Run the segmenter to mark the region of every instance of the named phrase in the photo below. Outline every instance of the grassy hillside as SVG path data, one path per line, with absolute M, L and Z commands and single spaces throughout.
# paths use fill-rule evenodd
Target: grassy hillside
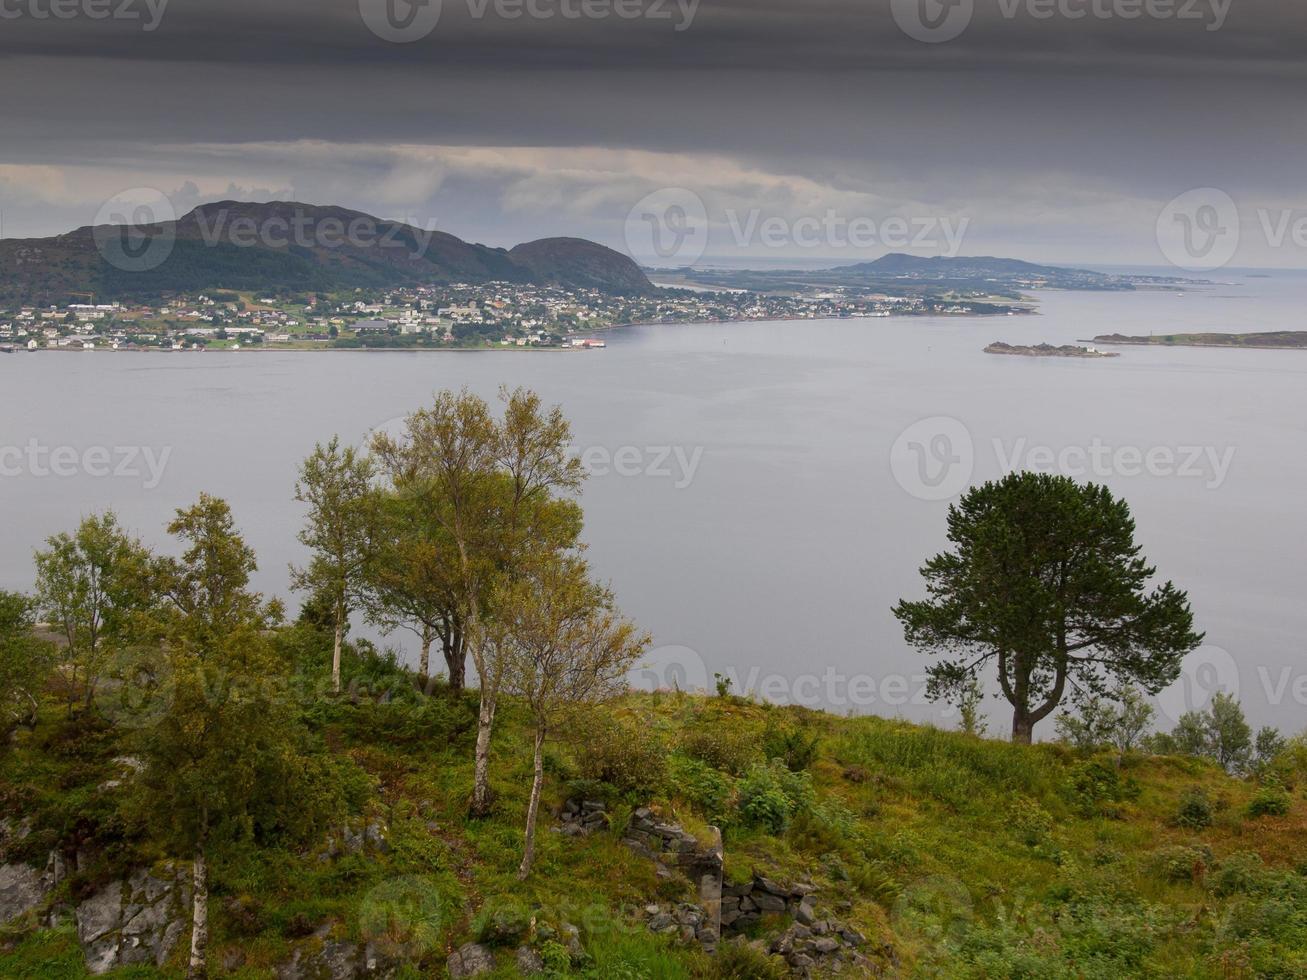
M 620 832 L 633 808 L 646 803 L 703 837 L 711 821 L 723 827 L 727 881 L 746 881 L 755 874 L 816 885 L 817 904 L 868 937 L 863 951 L 886 975 L 958 977 L 1307 977 L 1307 806 L 1297 786 L 1288 815 L 1252 815 L 1258 788 L 1194 759 L 1087 757 L 1057 745 L 1022 747 L 881 719 L 857 719 L 677 693 L 630 695 L 604 712 L 575 720 L 547 752 L 546 801 L 536 871 L 525 884 L 516 880 L 531 767 L 529 727 L 519 706 L 502 707 L 491 768 L 498 799 L 491 819 L 469 821 L 475 700 L 416 692 L 412 679 L 383 658 L 353 656 L 345 663 L 352 696 L 301 698 L 310 727 L 340 765 L 352 805 L 351 830 L 296 852 L 266 842 L 216 856 L 213 867 L 211 963 L 217 976 L 272 977 L 278 966 L 336 941 L 375 942 L 403 953 L 396 977 L 443 977 L 448 953 L 474 937 L 507 947 L 495 976 L 514 976 L 512 948 L 532 940 L 555 976 L 653 978 L 785 975 L 778 960 L 730 940 L 713 957 L 647 931 L 635 912 L 650 903 L 694 899 L 690 885 L 624 846 Z M 83 854 L 79 869 L 57 887 L 46 907 L 74 904 L 123 872 L 168 857 L 137 832 L 119 805 L 131 778 L 114 729 L 93 713 L 72 720 L 51 704 L 36 727 L 0 754 L 0 810 L 11 822 L 30 817 L 27 837 L 8 843 L 5 860 L 43 862 L 51 849 Z M 38 928 L 34 916 L 0 931 L 0 977 L 82 977 L 86 971 L 68 916 L 57 928 Z M 555 833 L 562 803 L 573 797 L 607 800 L 613 826 L 585 838 Z M 165 968 L 134 965 L 111 975 L 138 978 L 181 976 L 182 942 Z M 1182 826 L 1181 811 L 1194 815 L 1196 790 L 1210 803 L 1210 826 Z M 764 940 L 786 924 L 769 917 L 743 938 Z M 308 668 L 322 647 L 304 659 L 306 690 L 319 686 Z

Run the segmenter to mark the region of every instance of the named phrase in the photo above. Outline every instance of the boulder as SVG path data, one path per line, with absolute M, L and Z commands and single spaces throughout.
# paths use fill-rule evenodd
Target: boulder
M 530 947 L 524 945 L 516 951 L 515 963 L 518 974 L 522 976 L 536 976 L 544 973 L 544 961 L 538 952 Z
M 43 874 L 27 864 L 7 864 L 0 867 L 0 925 L 7 924 L 42 905 L 54 885 L 50 875 Z
M 447 967 L 451 980 L 462 980 L 492 972 L 495 966 L 493 953 L 485 947 L 474 943 L 466 943 L 448 958 Z

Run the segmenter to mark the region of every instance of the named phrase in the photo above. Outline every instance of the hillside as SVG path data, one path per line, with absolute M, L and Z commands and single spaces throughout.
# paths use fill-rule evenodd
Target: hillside
M 227 201 L 200 206 L 176 221 L 148 227 L 133 240 L 118 226 L 85 227 L 53 238 L 0 241 L 0 302 L 48 303 L 90 293 L 103 299 L 154 297 L 214 289 L 253 291 L 274 289 L 327 292 L 409 284 L 511 282 L 558 285 L 630 294 L 651 292 L 652 286 L 634 261 L 606 247 L 579 239 L 550 239 L 507 250 L 468 243 L 444 232 L 432 232 L 341 208 L 285 202 L 259 203 Z
M 521 705 L 504 704 L 490 762 L 497 802 L 489 820 L 468 820 L 475 699 L 417 692 L 412 679 L 381 658 L 346 657 L 346 696 L 306 695 L 301 712 L 340 770 L 353 816 L 310 848 L 284 849 L 271 840 L 226 853 L 214 862 L 210 904 L 213 975 L 237 977 L 431 977 L 471 975 L 483 960 L 501 978 L 540 968 L 550 975 L 598 978 L 777 977 L 822 968 L 852 976 L 1039 977 L 1301 977 L 1307 969 L 1307 805 L 1297 790 L 1288 815 L 1251 815 L 1256 787 L 1193 759 L 1130 757 L 1122 767 L 1054 745 L 1022 747 L 876 718 L 859 719 L 676 693 L 626 695 L 609 713 L 576 720 L 549 745 L 537 869 L 525 884 L 515 879 L 531 765 L 530 731 Z M 89 715 L 74 722 L 54 706 L 0 758 L 3 828 L 0 911 L 32 906 L 0 932 L 0 977 L 82 977 L 87 957 L 118 965 L 110 975 L 141 980 L 183 975 L 184 883 L 159 844 L 139 835 L 118 806 L 134 775 L 111 727 Z M 723 939 L 710 955 L 696 938 L 700 888 L 676 869 L 712 853 L 714 820 L 724 831 Z M 283 641 L 306 671 L 319 670 L 328 639 L 296 628 Z M 1181 826 L 1181 810 L 1196 791 L 1215 811 L 1210 826 Z M 668 838 L 693 861 L 662 851 Z
M 1020 260 L 985 256 L 921 257 L 900 253 L 892 253 L 872 262 L 840 267 L 832 272 L 853 279 L 905 279 L 915 281 L 956 284 L 989 281 L 1008 287 L 1095 290 L 1133 290 L 1135 283 L 1127 277 L 1112 276 L 1087 270 L 1040 265 Z

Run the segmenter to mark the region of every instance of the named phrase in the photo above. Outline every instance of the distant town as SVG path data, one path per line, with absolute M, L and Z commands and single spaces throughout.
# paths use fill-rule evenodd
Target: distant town
M 142 303 L 88 301 L 51 306 L 27 305 L 0 311 L 0 352 L 51 350 L 176 351 L 263 349 L 489 349 L 522 348 L 583 349 L 606 346 L 595 333 L 621 325 L 942 314 L 973 315 L 979 311 L 967 303 L 941 304 L 937 298 L 875 294 L 838 288 L 795 294 L 769 294 L 742 290 L 710 291 L 667 288 L 648 296 L 619 296 L 596 290 L 504 283 L 399 288 L 329 296 L 314 294 L 265 295 L 258 293 L 211 291 Z

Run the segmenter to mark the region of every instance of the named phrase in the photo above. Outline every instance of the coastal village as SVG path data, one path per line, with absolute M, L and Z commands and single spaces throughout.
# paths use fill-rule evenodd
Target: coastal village
M 520 348 L 588 349 L 606 346 L 594 333 L 621 325 L 888 316 L 923 312 L 916 297 L 846 294 L 842 289 L 802 295 L 766 294 L 737 290 L 710 292 L 668 288 L 646 296 L 621 296 L 595 290 L 503 283 L 426 286 L 327 296 L 309 293 L 277 295 L 212 290 L 202 294 L 174 296 L 145 303 L 99 301 L 92 295 L 81 302 L 0 309 L 0 351 L 183 351 L 261 349 L 459 349 Z

